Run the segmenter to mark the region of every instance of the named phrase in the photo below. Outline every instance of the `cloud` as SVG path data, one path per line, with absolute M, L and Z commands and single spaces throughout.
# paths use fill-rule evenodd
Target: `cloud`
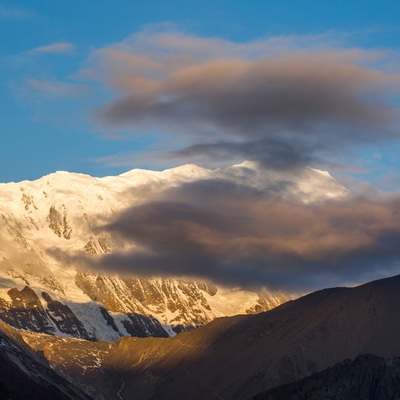
M 33 89 L 35 92 L 39 92 L 46 95 L 54 96 L 58 97 L 71 96 L 78 96 L 89 91 L 90 87 L 86 85 L 76 84 L 64 82 L 56 80 L 45 80 L 29 79 L 26 83 L 29 89 Z
M 57 42 L 59 43 L 55 43 L 47 45 L 34 48 L 28 51 L 27 54 L 63 54 L 71 52 L 75 47 L 73 44 L 65 42 Z
M 250 175 L 240 182 L 223 178 L 196 181 L 165 190 L 150 199 L 123 212 L 112 221 L 99 229 L 135 244 L 133 251 L 115 252 L 101 257 L 84 259 L 90 268 L 113 273 L 144 276 L 179 276 L 211 280 L 220 284 L 247 287 L 259 287 L 264 286 L 277 289 L 308 290 L 323 286 L 364 281 L 400 271 L 400 195 L 346 196 L 341 198 L 321 200 L 305 203 L 300 201 L 299 196 L 287 197 L 288 192 L 296 192 L 296 182 L 281 178 L 264 189 L 247 185 Z
M 34 12 L 26 8 L 22 7 L 10 7 L 3 4 L 0 4 L 0 19 L 19 20 L 23 20 L 31 18 L 36 14 Z
M 351 167 L 354 156 L 360 147 L 398 139 L 398 101 L 400 74 L 384 70 L 386 53 L 344 47 L 329 35 L 316 37 L 278 37 L 246 43 L 236 43 L 216 38 L 200 38 L 179 33 L 144 31 L 122 42 L 97 51 L 91 57 L 91 67 L 86 73 L 102 80 L 116 97 L 96 112 L 96 120 L 113 132 L 120 129 L 126 134 L 157 133 L 163 141 L 160 146 L 139 157 L 167 161 L 188 161 L 215 166 L 229 164 L 247 159 L 256 160 L 262 174 L 300 174 L 306 170 L 305 165 L 334 165 L 337 170 Z M 132 251 L 114 253 L 84 260 L 91 268 L 111 272 L 150 276 L 185 276 L 212 280 L 223 284 L 294 289 L 314 289 L 322 286 L 364 281 L 400 271 L 400 195 L 382 195 L 375 188 L 361 195 L 306 203 L 286 194 L 293 190 L 293 181 L 282 179 L 263 189 L 250 185 L 246 180 L 234 181 L 222 177 L 189 183 L 162 191 L 138 205 L 131 207 L 100 229 L 136 244 Z M 122 155 L 106 157 L 100 160 L 111 165 L 128 165 L 135 154 L 128 151 Z
M 397 136 L 398 120 L 397 110 L 391 103 L 392 96 L 398 96 L 400 75 L 379 70 L 373 66 L 384 53 L 356 49 L 341 49 L 329 42 L 330 37 L 280 37 L 239 44 L 216 38 L 205 39 L 172 32 L 158 33 L 145 31 L 121 43 L 97 51 L 95 55 L 97 73 L 120 95 L 97 112 L 97 120 L 110 129 L 129 128 L 135 132 L 164 131 L 164 137 L 183 144 L 164 153 L 165 160 L 194 160 L 211 165 L 246 159 L 258 160 L 272 167 L 293 166 L 326 161 L 346 149 L 350 152 L 353 147 L 373 143 Z M 322 47 L 328 43 L 331 47 Z

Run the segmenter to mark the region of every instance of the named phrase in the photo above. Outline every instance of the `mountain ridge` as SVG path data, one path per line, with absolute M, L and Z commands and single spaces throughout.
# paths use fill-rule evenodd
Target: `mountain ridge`
M 86 271 L 72 261 L 75 255 L 98 257 L 112 252 L 134 249 L 135 244 L 101 229 L 104 223 L 128 207 L 148 201 L 164 190 L 187 183 L 202 180 L 222 180 L 262 190 L 282 185 L 282 196 L 307 203 L 333 197 L 344 198 L 349 192 L 327 173 L 307 168 L 298 173 L 266 171 L 253 161 L 233 166 L 211 170 L 192 165 L 182 166 L 163 171 L 132 170 L 115 177 L 94 178 L 88 175 L 60 171 L 35 180 L 0 185 L 0 214 L 2 221 L 0 228 L 0 240 L 3 245 L 0 251 L 0 300 L 4 316 L 15 303 L 8 292 L 20 295 L 26 285 L 35 292 L 37 305 L 43 308 L 41 324 L 49 324 L 48 333 L 52 330 L 57 334 L 84 337 L 90 336 L 102 340 L 116 341 L 122 335 L 164 335 L 163 330 L 170 336 L 177 332 L 206 324 L 216 317 L 267 310 L 295 296 L 295 294 L 269 290 L 253 291 L 227 288 L 206 282 L 189 279 L 120 277 L 100 272 Z M 77 334 L 81 329 L 76 326 L 61 333 L 54 320 L 65 317 L 49 309 L 55 304 L 67 306 L 88 334 Z M 31 325 L 33 309 L 26 313 L 25 322 L 15 321 L 14 326 Z
M 345 360 L 327 369 L 298 381 L 274 388 L 265 393 L 255 396 L 250 400 L 280 400 L 284 399 L 299 400 L 318 400 L 322 399 L 329 400 L 339 399 L 344 400 L 391 400 L 400 397 L 400 359 L 398 358 L 388 360 L 369 354 L 357 356 L 354 360 Z
M 185 332 L 171 338 L 142 338 L 124 337 L 114 343 L 85 341 L 80 339 L 63 338 L 7 328 L 7 332 L 17 343 L 21 343 L 34 354 L 41 354 L 48 365 L 57 373 L 96 400 L 114 399 L 168 400 L 172 398 L 246 400 L 286 383 L 294 382 L 349 359 L 354 359 L 363 354 L 370 354 L 387 359 L 400 357 L 400 318 L 396 308 L 400 300 L 400 275 L 351 288 L 333 288 L 321 290 L 283 304 L 269 311 L 257 314 L 219 318 L 198 329 Z

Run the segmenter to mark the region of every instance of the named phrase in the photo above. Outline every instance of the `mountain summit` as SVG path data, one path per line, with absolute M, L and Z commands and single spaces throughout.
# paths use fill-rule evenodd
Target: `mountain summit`
M 180 278 L 147 278 L 132 276 L 119 277 L 115 274 L 83 269 L 77 260 L 81 256 L 94 258 L 117 251 L 135 249 L 135 243 L 103 229 L 104 224 L 129 207 L 148 202 L 164 190 L 188 183 L 209 180 L 230 182 L 261 190 L 280 188 L 280 196 L 306 203 L 328 198 L 342 198 L 348 195 L 348 191 L 327 173 L 307 168 L 300 172 L 274 171 L 267 173 L 252 161 L 226 168 L 209 170 L 191 164 L 163 171 L 132 170 L 116 177 L 95 178 L 87 175 L 59 171 L 34 181 L 0 184 L 0 209 L 2 221 L 0 228 L 0 240 L 2 244 L 0 251 L 0 319 L 17 328 L 69 337 L 114 342 L 122 336 L 148 336 L 169 337 L 180 331 L 203 325 L 218 317 L 243 313 L 254 313 L 272 308 L 293 297 L 286 293 L 263 290 L 256 292 L 225 288 L 211 283 Z

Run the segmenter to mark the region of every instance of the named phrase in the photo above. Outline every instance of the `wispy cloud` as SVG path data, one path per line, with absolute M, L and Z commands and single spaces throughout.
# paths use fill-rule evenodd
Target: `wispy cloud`
M 35 91 L 40 92 L 46 95 L 55 96 L 78 96 L 90 90 L 89 86 L 85 85 L 70 83 L 54 80 L 45 80 L 29 79 L 26 83 L 27 87 Z
M 23 20 L 31 18 L 35 15 L 35 12 L 29 9 L 22 7 L 9 6 L 0 3 L 0 19 L 19 20 Z
M 27 54 L 63 54 L 68 53 L 74 50 L 75 46 L 73 44 L 66 42 L 57 42 L 59 43 L 55 43 L 47 45 L 34 48 L 28 51 Z

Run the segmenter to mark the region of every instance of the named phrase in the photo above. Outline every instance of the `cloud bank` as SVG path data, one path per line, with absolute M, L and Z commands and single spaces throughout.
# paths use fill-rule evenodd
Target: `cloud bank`
M 288 188 L 284 181 L 264 190 L 226 180 L 210 179 L 185 184 L 165 191 L 148 202 L 129 208 L 110 223 L 101 229 L 135 243 L 136 247 L 131 252 L 116 252 L 88 261 L 93 268 L 109 272 L 145 276 L 180 276 L 210 280 L 227 285 L 250 287 L 266 286 L 272 288 L 296 290 L 313 289 L 325 286 L 372 279 L 398 271 L 400 264 L 400 195 L 388 196 L 378 195 L 373 198 L 349 196 L 345 198 L 314 202 L 306 204 L 284 198 Z

